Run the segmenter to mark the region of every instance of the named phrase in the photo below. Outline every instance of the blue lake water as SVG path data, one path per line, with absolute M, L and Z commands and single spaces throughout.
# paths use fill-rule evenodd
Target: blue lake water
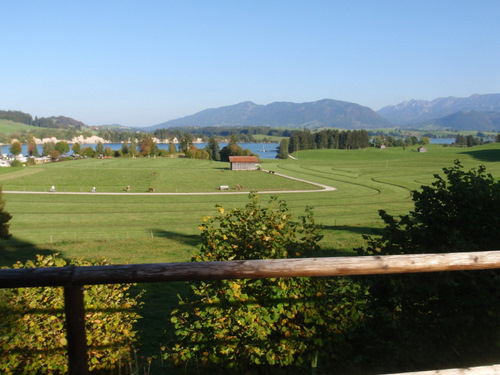
M 278 143 L 238 143 L 244 149 L 248 149 L 255 154 L 259 155 L 260 159 L 275 159 L 277 154 Z M 114 150 L 118 150 L 122 148 L 122 143 L 111 143 L 102 145 L 106 148 L 108 147 Z M 9 145 L 5 145 L 1 147 L 1 154 L 8 154 L 10 146 Z M 169 144 L 167 143 L 160 143 L 157 148 L 161 149 L 168 150 Z M 23 155 L 27 155 L 27 145 L 23 143 L 22 147 L 22 151 Z M 86 144 L 82 143 L 81 147 L 91 147 L 95 149 L 96 144 Z M 194 145 L 200 149 L 205 147 L 208 143 L 203 143 L 199 144 Z M 42 153 L 43 145 L 37 145 L 40 154 Z M 219 143 L 221 149 L 228 144 L 226 143 Z M 178 147 L 178 143 L 176 146 Z

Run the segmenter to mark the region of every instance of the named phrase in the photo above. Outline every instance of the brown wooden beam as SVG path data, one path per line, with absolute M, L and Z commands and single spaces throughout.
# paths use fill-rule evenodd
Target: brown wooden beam
M 482 252 L 402 255 L 384 256 L 371 256 L 285 259 L 206 262 L 190 262 L 76 267 L 23 269 L 8 269 L 0 270 L 0 288 L 40 286 L 62 286 L 74 284 L 85 285 L 138 282 L 177 281 L 282 277 L 371 275 L 384 274 L 469 270 L 491 269 L 500 268 L 500 251 L 484 251 Z
M 85 316 L 84 303 L 83 286 L 77 285 L 64 286 L 65 311 L 66 323 L 68 355 L 69 364 L 68 371 L 70 375 L 89 375 L 88 358 L 85 325 Z

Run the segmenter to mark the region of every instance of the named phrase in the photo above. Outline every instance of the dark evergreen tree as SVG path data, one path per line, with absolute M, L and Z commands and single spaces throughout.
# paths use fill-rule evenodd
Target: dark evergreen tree
M 213 135 L 209 139 L 207 146 L 205 148 L 208 153 L 211 160 L 220 161 L 220 148 L 219 144 Z
M 285 138 L 280 141 L 279 149 L 278 147 L 278 152 L 276 158 L 281 159 L 287 159 L 289 155 L 288 151 L 289 145 L 289 140 L 286 138 Z

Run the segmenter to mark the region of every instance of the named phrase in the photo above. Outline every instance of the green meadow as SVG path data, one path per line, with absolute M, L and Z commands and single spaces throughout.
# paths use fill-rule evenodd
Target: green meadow
M 442 168 L 453 166 L 454 160 L 458 158 L 467 169 L 483 164 L 494 177 L 500 177 L 500 144 L 490 144 L 471 148 L 456 148 L 431 145 L 426 153 L 419 153 L 414 149 L 314 150 L 295 153 L 297 159 L 261 161 L 262 168 L 293 177 L 335 187 L 336 191 L 321 191 L 316 186 L 261 171 L 230 171 L 228 163 L 212 162 L 173 158 L 93 159 L 62 162 L 29 167 L 0 169 L 0 183 L 3 187 L 6 211 L 13 215 L 10 228 L 13 238 L 3 242 L 0 265 L 9 267 L 18 260 L 34 259 L 35 254 L 59 253 L 66 258 L 82 257 L 89 259 L 104 257 L 111 263 L 147 263 L 189 261 L 200 247 L 200 226 L 204 216 L 218 215 L 217 203 L 228 209 L 244 206 L 248 201 L 248 192 L 257 191 L 263 202 L 273 195 L 285 200 L 295 217 L 303 214 L 306 206 L 312 206 L 316 223 L 322 225 L 321 251 L 324 256 L 355 255 L 353 249 L 364 244 L 362 234 L 375 235 L 382 225 L 377 211 L 383 209 L 394 215 L 407 213 L 412 208 L 411 191 L 434 180 L 433 174 L 442 174 Z M 187 283 L 140 283 L 135 289 L 144 291 L 140 313 L 144 317 L 137 325 L 140 338 L 137 365 L 144 373 L 165 371 L 163 362 L 155 359 L 152 364 L 143 359 L 156 356 L 175 339 L 169 313 L 178 305 L 176 295 L 190 293 Z M 219 185 L 230 185 L 231 191 L 218 191 Z M 47 192 L 53 184 L 61 194 Z M 96 186 L 98 194 L 90 193 L 91 186 Z M 161 195 L 148 193 L 150 186 Z M 237 184 L 243 186 L 242 192 L 234 190 Z M 128 194 L 124 189 L 128 184 L 132 188 Z M 8 191 L 33 192 L 28 194 Z
M 259 191 L 262 200 L 267 200 L 271 194 L 285 201 L 296 216 L 303 214 L 306 206 L 313 206 L 315 221 L 323 227 L 322 249 L 325 255 L 353 254 L 353 249 L 363 244 L 362 234 L 375 234 L 382 225 L 377 212 L 383 209 L 394 215 L 407 213 L 412 207 L 410 192 L 433 181 L 433 175 L 442 172 L 442 168 L 452 166 L 455 159 L 459 159 L 467 169 L 483 164 L 493 176 L 500 177 L 500 144 L 490 144 L 471 148 L 459 148 L 430 145 L 426 153 L 416 152 L 416 148 L 402 148 L 350 150 L 321 150 L 301 151 L 295 154 L 296 160 L 262 160 L 261 167 L 285 175 L 336 187 L 335 191 L 325 192 L 313 185 L 260 171 L 230 171 L 228 163 L 214 162 L 177 158 L 91 159 L 70 161 L 20 168 L 0 168 L 0 184 L 3 188 L 7 211 L 12 214 L 11 227 L 12 239 L 2 242 L 5 250 L 1 265 L 10 265 L 15 261 L 32 257 L 33 253 L 60 252 L 62 256 L 93 258 L 103 256 L 113 263 L 145 263 L 189 260 L 199 246 L 199 226 L 203 216 L 217 215 L 216 203 L 227 209 L 244 206 L 248 200 L 248 191 Z M 70 192 L 79 194 L 53 194 L 47 192 L 53 184 L 58 192 Z M 219 192 L 219 185 L 229 185 L 232 190 Z M 243 185 L 243 190 L 234 195 L 236 185 Z M 39 194 L 8 193 L 9 191 L 34 192 Z M 90 194 L 91 187 L 96 186 L 98 194 Z M 147 193 L 150 187 L 162 195 Z M 126 185 L 131 187 L 130 194 L 125 191 Z M 298 192 L 301 190 L 316 190 L 312 192 Z M 189 196 L 180 193 L 195 193 Z

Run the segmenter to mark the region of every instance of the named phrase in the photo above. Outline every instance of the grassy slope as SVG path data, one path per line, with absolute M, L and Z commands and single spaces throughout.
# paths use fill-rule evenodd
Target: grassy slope
M 22 130 L 28 130 L 35 129 L 35 127 L 26 124 L 14 122 L 10 120 L 0 119 L 0 134 L 11 133 L 18 132 Z
M 184 196 L 161 196 L 41 195 L 5 194 L 6 208 L 13 216 L 10 227 L 15 239 L 5 243 L 18 252 L 7 252 L 2 264 L 10 264 L 23 253 L 16 245 L 23 244 L 27 257 L 33 250 L 32 243 L 47 251 L 60 251 L 67 257 L 79 256 L 90 257 L 104 255 L 114 262 L 152 262 L 188 260 L 199 245 L 199 225 L 202 215 L 216 215 L 215 204 L 219 203 L 228 208 L 243 206 L 247 201 L 246 195 Z M 339 190 L 332 192 L 277 194 L 299 216 L 307 205 L 313 206 L 317 223 L 324 225 L 324 239 L 321 246 L 329 253 L 350 253 L 353 248 L 363 244 L 361 234 L 370 234 L 381 226 L 377 210 L 384 209 L 393 215 L 407 213 L 412 207 L 410 191 L 432 181 L 434 173 L 441 173 L 443 167 L 453 166 L 453 160 L 459 158 L 468 169 L 483 163 L 494 176 L 500 176 L 500 145 L 494 144 L 467 149 L 431 146 L 428 153 L 418 153 L 411 149 L 321 150 L 298 152 L 299 160 L 272 160 L 263 162 L 264 168 L 333 186 Z M 305 184 L 260 172 L 228 171 L 227 164 L 191 160 L 159 159 L 85 160 L 18 169 L 0 169 L 0 182 L 5 190 L 46 190 L 54 183 L 59 191 L 89 191 L 93 184 L 100 191 L 123 191 L 126 185 L 132 185 L 132 191 L 146 191 L 150 185 L 158 191 L 216 191 L 220 184 L 240 184 L 249 189 L 302 189 Z
M 11 228 L 15 239 L 3 243 L 1 264 L 8 265 L 19 259 L 33 258 L 35 253 L 61 252 L 64 257 L 82 256 L 88 258 L 105 256 L 114 263 L 145 263 L 189 260 L 199 246 L 199 226 L 202 215 L 216 215 L 215 203 L 220 203 L 226 208 L 241 206 L 247 202 L 246 195 L 192 196 L 146 196 L 54 195 L 49 194 L 37 195 L 5 194 L 6 208 L 14 216 Z M 468 169 L 485 163 L 489 172 L 500 178 L 500 144 L 496 144 L 466 149 L 431 146 L 427 154 L 401 149 L 343 151 L 339 150 L 318 150 L 298 153 L 299 160 L 279 160 L 263 162 L 264 168 L 338 187 L 335 192 L 280 194 L 295 214 L 302 213 L 306 205 L 313 205 L 317 222 L 325 226 L 322 247 L 326 253 L 352 253 L 352 248 L 364 244 L 360 234 L 369 234 L 381 226 L 377 211 L 384 208 L 392 214 L 405 213 L 412 207 L 410 191 L 432 181 L 434 173 L 441 173 L 444 166 L 453 166 L 453 160 L 459 158 Z M 70 162 L 20 170 L 0 169 L 0 182 L 4 187 L 27 186 L 45 189 L 58 177 L 58 187 L 89 189 L 94 182 L 100 188 L 109 188 L 116 183 L 119 189 L 125 185 L 124 175 L 134 179 L 133 188 L 144 189 L 152 184 L 152 171 L 158 171 L 156 189 L 167 191 L 178 185 L 188 189 L 206 188 L 243 180 L 243 172 L 220 171 L 228 165 L 195 161 L 159 159 L 137 159 L 133 160 L 91 160 L 75 163 Z M 160 345 L 167 345 L 173 333 L 168 313 L 177 305 L 176 294 L 188 293 L 187 283 L 152 283 L 137 286 L 145 291 L 141 313 L 144 317 L 137 327 L 141 333 L 141 355 L 146 357 L 160 354 Z M 280 186 L 288 182 L 274 175 L 249 173 L 255 186 Z M 159 373 L 161 365 L 157 359 L 153 363 L 153 372 Z M 145 360 L 139 359 L 138 367 L 146 368 Z

